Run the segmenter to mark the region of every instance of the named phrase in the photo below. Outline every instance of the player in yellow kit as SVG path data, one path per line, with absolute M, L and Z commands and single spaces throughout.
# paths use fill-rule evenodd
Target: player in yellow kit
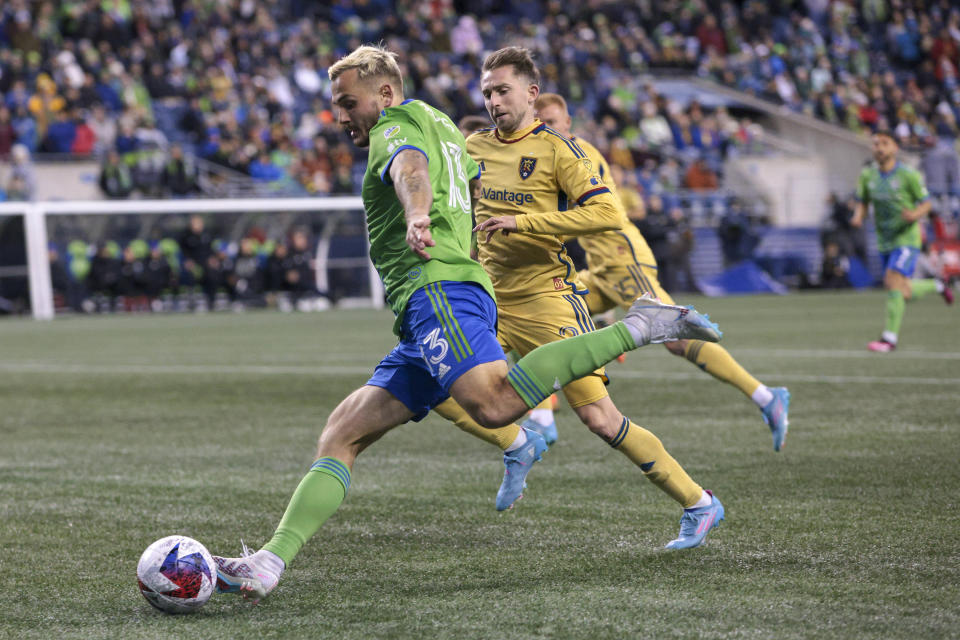
M 533 106 L 539 94 L 539 73 L 527 49 L 507 47 L 489 55 L 484 61 L 481 82 L 485 105 L 495 127 L 479 131 L 467 139 L 467 151 L 480 168 L 482 185 L 475 208 L 479 260 L 492 280 L 498 304 L 498 338 L 506 351 L 515 350 L 523 356 L 539 346 L 594 330 L 581 283 L 560 237 L 619 230 L 625 215 L 620 203 L 605 184 L 582 149 L 535 118 Z M 667 548 L 687 548 L 699 545 L 710 530 L 723 519 L 723 507 L 719 500 L 696 484 L 664 448 L 658 437 L 623 416 L 608 396 L 602 369 L 562 387 L 570 405 L 588 428 L 627 456 L 651 481 L 684 507 L 680 534 Z
M 618 306 L 625 309 L 641 294 L 648 292 L 673 305 L 672 297 L 662 287 L 658 280 L 656 262 L 652 252 L 637 228 L 624 215 L 620 229 L 579 237 L 579 242 L 586 255 L 588 271 L 580 271 L 580 279 L 588 290 L 585 300 L 591 314 L 600 314 Z M 769 388 L 746 371 L 721 345 L 695 340 L 681 340 L 663 343 L 671 353 L 683 357 L 717 379 L 733 385 L 756 403 L 772 434 L 774 450 L 779 451 L 784 445 L 788 427 L 789 392 L 785 387 Z M 535 104 L 535 111 L 539 119 L 550 128 L 567 137 L 584 153 L 611 192 L 616 193 L 609 166 L 600 152 L 588 142 L 571 134 L 571 119 L 565 99 L 558 94 L 544 93 L 539 96 Z M 539 431 L 550 445 L 556 439 L 556 429 L 550 405 L 545 403 L 533 411 L 523 426 Z

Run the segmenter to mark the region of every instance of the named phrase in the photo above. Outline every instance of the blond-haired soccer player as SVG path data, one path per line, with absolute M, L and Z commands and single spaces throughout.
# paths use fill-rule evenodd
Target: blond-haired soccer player
M 658 281 L 657 266 L 653 253 L 635 225 L 625 218 L 620 229 L 584 236 L 578 240 L 586 255 L 588 270 L 579 273 L 582 282 L 589 291 L 584 298 L 591 315 L 600 314 L 616 307 L 628 308 L 638 295 L 648 292 L 671 304 L 673 300 Z M 772 434 L 774 451 L 779 451 L 784 446 L 788 428 L 789 392 L 785 387 L 770 388 L 759 381 L 737 362 L 725 348 L 719 345 L 696 340 L 680 340 L 663 343 L 668 351 L 687 360 L 716 378 L 737 388 L 757 405 Z M 572 121 L 564 97 L 553 93 L 542 93 L 535 103 L 536 114 L 545 125 L 567 138 L 584 153 L 610 190 L 617 193 L 609 166 L 600 152 L 589 142 L 573 135 L 571 129 Z M 549 445 L 558 439 L 553 412 L 547 403 L 533 411 L 524 425 L 542 433 Z
M 315 461 L 296 489 L 271 540 L 258 551 L 238 558 L 218 558 L 218 590 L 262 598 L 275 587 L 281 574 L 306 542 L 338 508 L 349 489 L 354 459 L 389 430 L 411 420 L 419 420 L 450 395 L 483 427 L 496 428 L 511 422 L 551 393 L 554 386 L 580 378 L 625 351 L 649 343 L 695 334 L 719 340 L 718 329 L 695 312 L 645 299 L 640 301 L 622 322 L 600 331 L 532 351 L 509 369 L 496 336 L 497 310 L 489 277 L 468 253 L 472 225 L 470 181 L 479 179 L 479 168 L 466 152 L 464 139 L 448 116 L 423 102 L 404 98 L 401 73 L 393 54 L 380 47 L 362 46 L 329 68 L 333 102 L 338 120 L 358 147 L 370 148 L 362 190 L 372 259 L 384 283 L 388 302 L 397 317 L 393 328 L 400 342 L 378 365 L 369 381 L 344 399 L 331 414 L 320 437 Z M 541 452 L 547 448 L 539 434 L 533 434 L 542 447 L 531 447 Z
M 506 351 L 513 349 L 525 357 L 542 345 L 563 343 L 595 333 L 582 293 L 586 293 L 559 237 L 621 229 L 624 211 L 583 152 L 575 144 L 535 119 L 533 106 L 539 94 L 539 73 L 527 49 L 510 46 L 490 54 L 482 65 L 481 90 L 494 127 L 468 137 L 467 149 L 480 168 L 483 184 L 475 210 L 480 261 L 493 282 L 499 314 L 498 336 Z M 618 410 L 606 391 L 602 369 L 569 383 L 557 381 L 572 408 L 589 429 L 636 464 L 646 477 L 683 507 L 680 534 L 667 548 L 687 548 L 699 545 L 712 527 L 723 518 L 723 507 L 719 500 L 692 480 L 653 433 L 633 423 Z

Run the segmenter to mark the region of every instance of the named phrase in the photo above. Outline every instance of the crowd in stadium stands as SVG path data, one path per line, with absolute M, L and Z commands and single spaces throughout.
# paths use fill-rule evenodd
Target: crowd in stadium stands
M 63 251 L 53 244 L 49 248 L 52 282 L 58 307 L 88 312 L 139 311 L 196 311 L 274 307 L 287 311 L 316 311 L 330 306 L 327 297 L 317 291 L 314 254 L 307 229 L 296 228 L 283 243 L 266 240 L 258 229 L 252 229 L 237 244 L 219 240 L 207 229 L 203 216 L 192 216 L 179 235 L 148 242 L 137 238 L 122 246 L 112 240 L 91 245 L 79 240 L 71 241 Z
M 587 3 L 436 0 L 340 0 L 328 3 L 281 0 L 6 0 L 0 9 L 0 158 L 12 158 L 11 169 L 0 177 L 0 196 L 28 200 L 32 191 L 31 153 L 91 154 L 101 161 L 100 185 L 106 197 L 189 196 L 199 193 L 197 163 L 204 161 L 225 176 L 243 175 L 278 192 L 322 195 L 358 193 L 363 159 L 333 120 L 326 67 L 362 42 L 381 41 L 400 53 L 409 95 L 423 99 L 455 117 L 483 112 L 478 72 L 484 53 L 508 43 L 532 48 L 542 69 L 542 90 L 563 93 L 573 107 L 575 133 L 593 142 L 621 172 L 620 184 L 643 199 L 652 214 L 644 226 L 663 260 L 674 260 L 674 273 L 685 270 L 690 247 L 685 230 L 693 208 L 715 214 L 728 260 L 747 254 L 757 242 L 740 206 L 720 192 L 722 160 L 732 153 L 759 149 L 764 133 L 755 122 L 692 102 L 685 105 L 658 93 L 648 80 L 650 70 L 681 68 L 858 132 L 890 127 L 905 146 L 926 150 L 924 165 L 932 192 L 958 190 L 957 124 L 960 117 L 960 11 L 951 0 L 793 0 L 765 1 L 671 0 L 634 2 L 595 0 Z
M 5 157 L 15 141 L 32 153 L 96 154 L 103 162 L 102 186 L 108 197 L 195 193 L 196 184 L 183 185 L 180 193 L 163 181 L 170 141 L 205 159 L 258 181 L 307 194 L 340 194 L 357 192 L 356 150 L 344 138 L 329 109 L 329 82 L 323 70 L 337 57 L 362 41 L 382 39 L 402 53 L 410 92 L 456 116 L 484 112 L 477 82 L 482 52 L 510 41 L 536 49 L 544 70 L 544 90 L 563 90 L 581 108 L 582 132 L 625 168 L 639 170 L 652 159 L 649 174 L 656 174 L 664 157 L 676 157 L 684 172 L 673 181 L 674 166 L 659 183 L 666 187 L 710 189 L 716 178 L 696 169 L 687 176 L 687 166 L 701 156 L 715 174 L 725 151 L 752 143 L 758 128 L 723 112 L 709 113 L 695 104 L 685 109 L 636 84 L 634 72 L 650 65 L 679 63 L 669 43 L 643 35 L 671 12 L 632 13 L 619 23 L 627 3 L 600 2 L 592 23 L 588 14 L 569 16 L 559 2 L 521 3 L 483 2 L 471 9 L 490 17 L 457 16 L 458 3 L 365 1 L 328 3 L 227 1 L 76 0 L 62 3 L 12 0 L 0 12 L 0 157 Z M 631 57 L 619 55 L 629 47 L 637 50 Z

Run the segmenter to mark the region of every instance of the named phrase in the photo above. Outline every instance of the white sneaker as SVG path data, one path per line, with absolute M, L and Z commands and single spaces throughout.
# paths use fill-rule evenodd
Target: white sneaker
M 691 307 L 665 304 L 648 292 L 633 302 L 622 321 L 626 325 L 638 347 L 651 343 L 660 343 L 685 339 L 696 339 L 718 343 L 722 336 L 717 324 L 709 321 L 709 316 L 702 315 Z
M 238 558 L 226 558 L 213 555 L 213 558 L 217 565 L 217 579 L 216 590 L 220 593 L 240 593 L 246 599 L 250 600 L 255 604 L 268 595 L 277 586 L 279 575 L 257 559 L 256 555 L 249 550 L 241 540 L 242 548 L 242 555 Z

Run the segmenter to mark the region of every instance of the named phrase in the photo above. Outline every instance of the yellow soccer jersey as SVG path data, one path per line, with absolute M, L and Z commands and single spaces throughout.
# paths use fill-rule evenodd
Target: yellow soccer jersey
M 652 252 L 634 224 L 627 218 L 625 209 L 621 208 L 622 212 L 621 228 L 614 231 L 608 231 L 579 238 L 579 243 L 585 252 L 589 271 L 600 276 L 606 270 L 625 265 L 642 264 L 653 266 L 655 262 Z M 607 162 L 600 152 L 590 143 L 573 135 L 571 139 L 584 151 L 603 180 L 605 185 L 616 195 L 616 187 Z
M 487 243 L 485 233 L 477 234 L 479 260 L 491 277 L 498 301 L 523 299 L 561 291 L 580 290 L 575 271 L 560 237 L 620 229 L 625 215 L 622 206 L 605 185 L 582 150 L 576 145 L 536 119 L 533 124 L 507 139 L 501 138 L 496 129 L 480 130 L 467 139 L 467 150 L 481 169 L 482 193 L 475 210 L 477 223 L 499 215 L 515 215 L 519 232 L 504 235 L 498 231 Z

